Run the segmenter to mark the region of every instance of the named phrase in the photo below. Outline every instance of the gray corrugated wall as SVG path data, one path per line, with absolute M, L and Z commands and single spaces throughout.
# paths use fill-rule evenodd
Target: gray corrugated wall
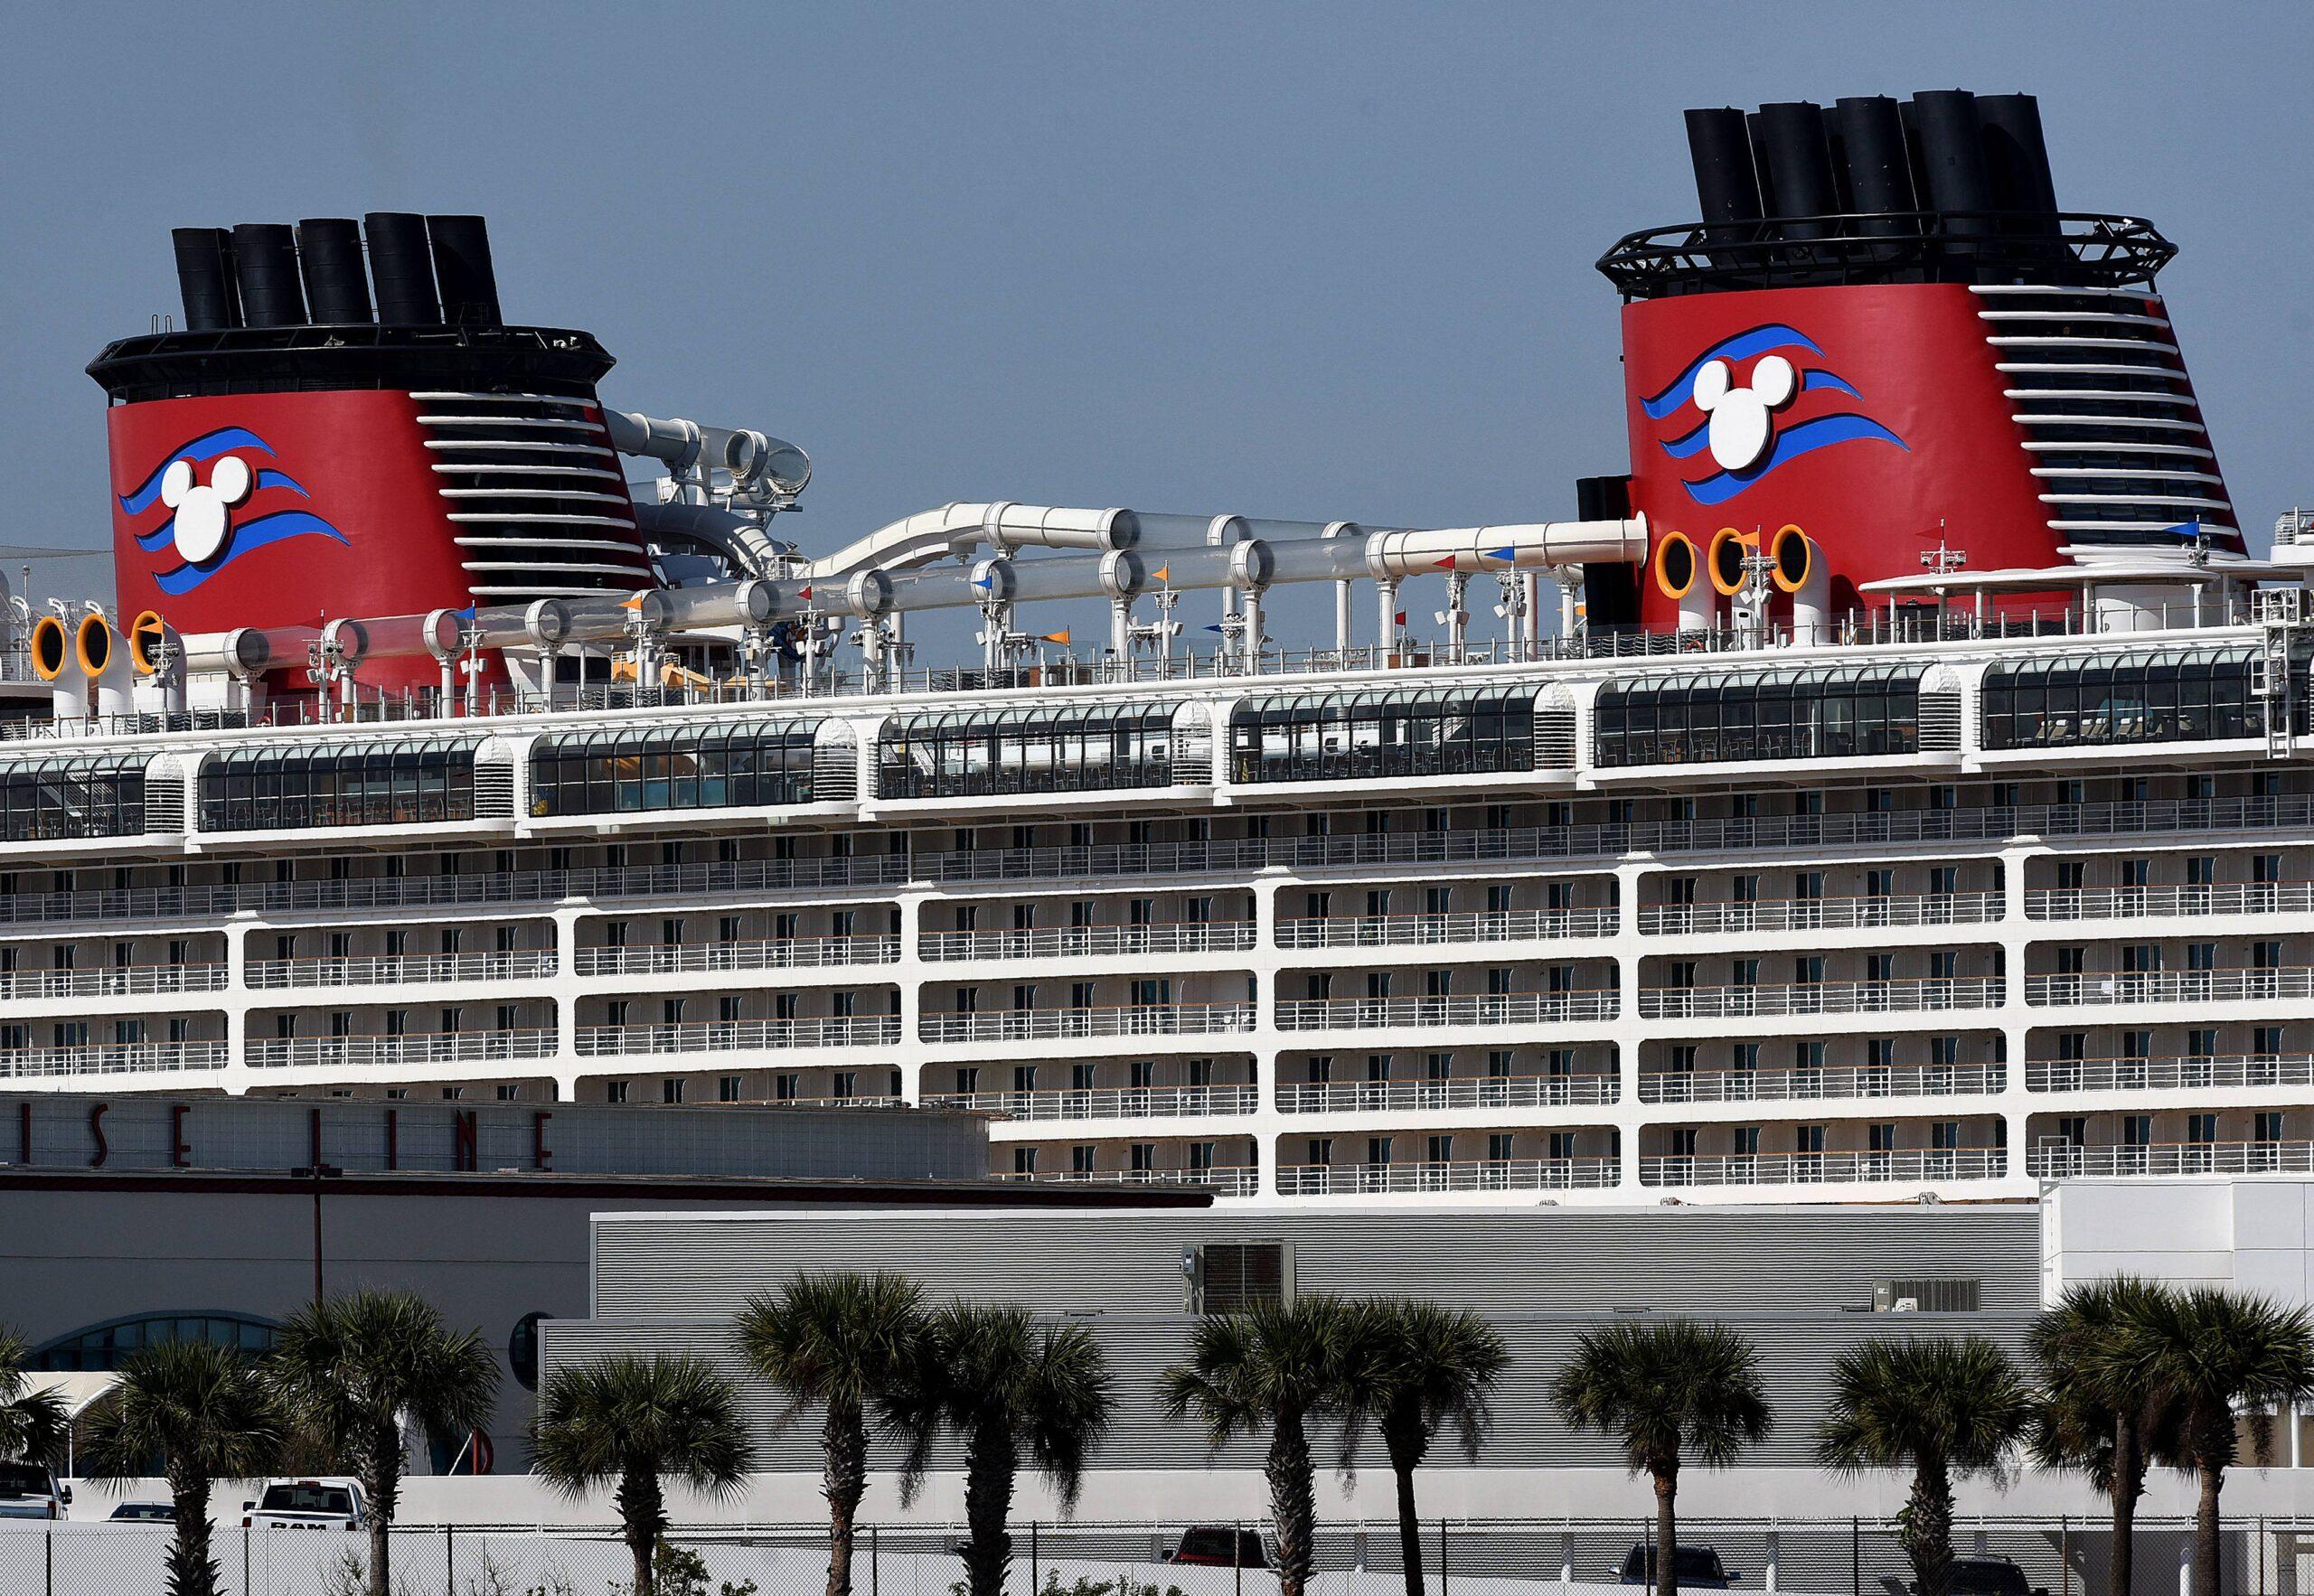
M 1726 1317 L 1760 1347 L 1777 1428 L 1747 1461 L 1790 1465 L 1807 1463 L 1814 1424 L 1825 1408 L 1830 1365 L 1842 1350 L 1873 1336 L 1973 1332 L 1985 1334 L 2021 1357 L 2027 1316 L 2003 1313 L 1908 1317 L 1865 1314 Z M 1194 1422 L 1171 1425 L 1162 1418 L 1154 1393 L 1160 1371 L 1186 1353 L 1190 1320 L 1178 1316 L 1167 1319 L 1118 1318 L 1090 1321 L 1118 1380 L 1120 1418 L 1098 1460 L 1138 1468 L 1199 1467 L 1210 1458 L 1230 1468 L 1258 1469 L 1266 1437 L 1237 1441 L 1219 1454 L 1209 1454 Z M 761 1450 L 757 1467 L 767 1470 L 817 1469 L 817 1413 L 809 1413 L 778 1437 L 770 1432 L 783 1397 L 746 1368 L 721 1325 L 639 1318 L 623 1321 L 558 1321 L 545 1328 L 544 1372 L 616 1352 L 688 1352 L 717 1363 L 739 1385 L 751 1429 Z M 1495 1398 L 1496 1427 L 1480 1458 L 1484 1466 L 1617 1466 L 1623 1460 L 1611 1443 L 1566 1430 L 1548 1399 L 1549 1385 L 1580 1333 L 1598 1319 L 1554 1317 L 1499 1319 L 1513 1359 Z M 1461 1451 L 1442 1441 L 1433 1466 L 1461 1466 Z M 898 1459 L 894 1448 L 878 1443 L 874 1466 L 892 1467 Z M 1386 1468 L 1378 1447 L 1369 1441 L 1364 1467 Z M 1322 1460 L 1331 1463 L 1335 1445 L 1331 1436 L 1314 1443 Z M 961 1460 L 947 1454 L 936 1466 L 955 1468 Z
M 916 1275 L 935 1293 L 1019 1301 L 1041 1311 L 1166 1315 L 1183 1310 L 1182 1248 L 1208 1240 L 1274 1239 L 1291 1243 L 1298 1292 L 1426 1294 L 1495 1315 L 1641 1310 L 1726 1313 L 1869 1308 L 1876 1281 L 1948 1276 L 1980 1279 L 1986 1311 L 2029 1312 L 2037 1305 L 2038 1229 L 2032 1207 L 1906 1206 L 1884 1208 L 1409 1210 L 1384 1213 L 1265 1213 L 1191 1209 L 1156 1213 L 883 1213 L 597 1216 L 595 1312 L 598 1318 L 729 1319 L 747 1298 L 799 1271 L 889 1268 Z

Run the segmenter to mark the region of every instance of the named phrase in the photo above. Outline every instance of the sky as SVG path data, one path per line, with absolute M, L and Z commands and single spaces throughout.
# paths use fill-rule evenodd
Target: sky
M 0 59 L 0 425 L 16 463 L 4 543 L 101 547 L 108 537 L 101 392 L 81 369 L 105 343 L 178 312 L 167 229 L 398 209 L 487 214 L 508 319 L 592 330 L 619 359 L 601 390 L 612 406 L 761 429 L 802 444 L 816 466 L 803 512 L 776 530 L 823 552 L 920 508 L 976 499 L 1439 526 L 1572 518 L 1575 478 L 1624 468 L 1614 295 L 1591 264 L 1622 233 L 1690 220 L 1695 205 L 1679 114 L 1687 107 L 1957 87 L 2039 95 L 2062 207 L 2147 215 L 2183 249 L 2162 280 L 2238 511 L 2253 539 L 2314 487 L 2303 446 L 2314 341 L 2314 285 L 2303 234 L 2314 214 L 2314 5 L 1513 5 L 533 4 L 21 6 Z M 42 590 L 108 591 L 108 569 L 93 559 L 45 567 Z

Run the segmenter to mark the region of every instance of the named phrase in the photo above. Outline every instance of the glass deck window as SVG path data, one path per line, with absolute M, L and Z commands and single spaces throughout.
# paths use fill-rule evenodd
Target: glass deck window
M 531 756 L 531 813 L 536 817 L 667 810 L 791 806 L 814 803 L 814 757 L 819 722 L 735 721 L 675 728 L 630 728 L 552 734 L 536 739 Z
M 1921 672 L 1898 667 L 1688 674 L 1611 685 L 1601 690 L 1595 706 L 1595 762 L 1601 768 L 1759 760 L 1852 758 L 1918 753 Z
M 1988 749 L 2101 746 L 2252 737 L 2264 735 L 2263 708 L 2252 691 L 2257 662 L 2252 650 L 2175 650 L 2071 655 L 1996 665 L 1987 672 L 1983 690 L 1983 737 Z
M 1234 780 L 1241 783 L 1335 781 L 1492 774 L 1536 769 L 1534 689 L 1437 688 L 1268 694 L 1244 700 L 1232 711 L 1230 731 Z
M 41 841 L 142 834 L 145 830 L 145 757 L 125 756 L 61 757 L 14 762 L 0 768 L 0 841 Z
M 359 744 L 337 742 L 234 748 L 212 756 L 200 775 L 201 828 L 208 832 L 458 821 L 473 819 L 475 739 L 412 738 Z
M 878 792 L 885 799 L 941 798 L 1091 791 L 1174 785 L 1177 723 L 1196 709 L 1173 702 L 943 712 L 898 717 L 887 723 L 878 738 Z

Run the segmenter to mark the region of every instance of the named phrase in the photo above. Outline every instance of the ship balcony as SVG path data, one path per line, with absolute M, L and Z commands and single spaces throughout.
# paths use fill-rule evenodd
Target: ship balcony
M 1277 1171 L 1280 1197 L 1324 1197 L 1578 1190 L 1612 1188 L 1618 1182 L 1620 1160 L 1613 1156 L 1467 1159 L 1378 1164 L 1283 1165 Z
M 2026 896 L 2026 915 L 2033 920 L 2138 922 L 2154 918 L 2181 918 L 2199 921 L 2226 915 L 2306 915 L 2314 912 L 2314 882 L 2300 881 L 2028 890 Z
M 1258 1169 L 1249 1163 L 1226 1164 L 1218 1163 L 1199 1167 L 1167 1168 L 1015 1169 L 996 1175 L 1002 1180 L 1038 1183 L 1187 1187 L 1210 1190 L 1216 1197 L 1251 1197 L 1259 1190 Z M 1245 1148 L 1239 1156 L 1251 1157 L 1251 1148 Z
M 2221 1056 L 2137 1056 L 2028 1061 L 2024 1067 L 2027 1091 L 2065 1094 L 2164 1090 L 2297 1088 L 2314 1086 L 2314 1055 L 2300 1053 Z
M 1619 999 L 1613 989 L 1601 988 L 1555 992 L 1504 993 L 1280 1000 L 1276 1006 L 1276 1028 L 1293 1031 L 1369 1031 L 1391 1028 L 1425 1028 L 1602 1022 L 1616 1018 Z
M 974 1011 L 927 1012 L 919 1017 L 919 1038 L 927 1043 L 944 1044 L 1081 1038 L 1163 1037 L 1247 1032 L 1256 1028 L 1256 1009 L 1252 1001 L 1153 1003 L 1124 1006 Z
M 2004 894 L 1996 889 L 1944 893 L 1773 899 L 1741 902 L 1649 905 L 1640 909 L 1639 928 L 1643 936 L 1746 935 L 1977 925 L 1999 922 L 2004 915 Z
M 2306 1000 L 2314 996 L 2314 967 L 2296 965 L 2280 967 L 2093 972 L 2027 975 L 2024 996 L 2028 1005 L 2055 1007 L 2262 1002 Z
M 251 1038 L 246 1045 L 247 1062 L 255 1068 L 315 1067 L 351 1069 L 548 1059 L 558 1052 L 557 1033 L 552 1028 L 532 1027 L 448 1032 Z
M 1992 1063 L 1904 1066 L 1839 1066 L 1644 1071 L 1639 1077 L 1639 1100 L 1643 1103 L 1712 1103 L 1839 1099 L 1933 1098 L 1982 1095 L 2002 1092 L 2007 1084 L 2007 1066 Z
M 1465 1078 L 1280 1084 L 1277 1104 L 1284 1113 L 1318 1114 L 1386 1112 L 1424 1113 L 1462 1110 L 1514 1110 L 1614 1103 L 1619 1099 L 1619 1075 L 1612 1071 Z
M 228 967 L 221 962 L 173 964 L 136 964 L 84 969 L 15 971 L 0 974 L 0 1000 L 23 1003 L 36 1003 L 92 999 L 209 992 L 224 990 L 228 982 Z
M 12 1048 L 0 1052 L 0 1078 L 70 1077 L 221 1070 L 230 1062 L 230 1045 L 222 1040 L 172 1042 L 87 1043 L 71 1046 Z
M 625 978 L 836 968 L 892 963 L 900 956 L 900 939 L 895 935 L 870 934 L 717 941 L 668 944 L 581 947 L 573 951 L 574 971 L 580 977 Z
M 462 953 L 384 955 L 367 957 L 311 957 L 249 962 L 244 972 L 245 984 L 252 990 L 323 989 L 380 985 L 411 985 L 542 980 L 557 973 L 557 953 L 550 948 Z
M 2006 1150 L 1999 1147 L 1946 1149 L 1647 1156 L 1639 1160 L 1641 1185 L 1672 1188 L 1809 1185 L 1839 1185 L 1890 1182 L 1938 1183 L 2002 1178 L 2008 1172 Z
M 1248 919 L 925 933 L 919 939 L 919 957 L 931 962 L 988 960 L 1077 959 L 1188 954 L 1244 951 L 1256 944 L 1255 925 Z
M 2055 1141 L 2029 1148 L 2027 1156 L 2027 1173 L 2036 1178 L 2053 1179 L 2086 1177 L 2179 1176 L 2228 1174 L 2314 1173 L 2314 1141 L 2300 1140 L 2250 1141 L 2081 1146 Z
M 1608 937 L 1617 932 L 1618 910 L 1607 906 L 1592 908 L 1538 909 L 1310 917 L 1280 920 L 1275 931 L 1277 946 L 1291 949 L 1324 949 L 1532 942 L 1553 939 Z
M 1233 1084 L 967 1092 L 926 1094 L 924 1106 L 985 1112 L 1009 1120 L 1038 1122 L 1114 1119 L 1132 1120 L 1240 1115 L 1255 1113 L 1260 1105 L 1257 1084 Z
M 587 1026 L 578 1029 L 576 1047 L 580 1056 L 597 1056 L 889 1047 L 900 1042 L 900 1021 L 896 1015 L 877 1015 Z
M 1710 1019 L 1942 1012 L 1998 1008 L 2003 1000 L 2004 981 L 1999 976 L 1818 981 L 1780 984 L 1648 988 L 1639 993 L 1640 1017 L 1648 1019 Z

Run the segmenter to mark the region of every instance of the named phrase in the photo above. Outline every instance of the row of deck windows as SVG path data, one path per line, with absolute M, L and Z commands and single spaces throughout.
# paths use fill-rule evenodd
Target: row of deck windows
M 1790 671 L 1743 676 L 1703 675 L 1606 686 L 1598 696 L 1594 717 L 1596 765 L 1610 767 L 1759 760 L 1850 758 L 1916 754 L 1920 751 L 1920 672 L 1895 668 L 1834 671 Z
M 416 738 L 351 746 L 329 742 L 287 746 L 234 748 L 214 755 L 204 765 L 199 777 L 201 830 L 213 832 L 461 821 L 474 819 L 475 739 Z
M 537 740 L 531 754 L 531 812 L 536 817 L 713 808 L 793 806 L 814 803 L 814 761 L 818 723 L 732 723 L 646 730 L 626 729 L 549 735 Z
M 2082 655 L 2032 661 L 1995 667 L 1985 677 L 1982 699 L 1984 746 L 1991 750 L 2246 738 L 2264 735 L 2264 702 L 2254 690 L 2260 663 L 2252 651 L 2176 651 L 2127 655 Z M 2305 666 L 2294 667 L 2302 729 Z
M 0 840 L 14 842 L 57 840 L 140 834 L 145 829 L 145 761 L 141 756 L 124 755 L 100 757 L 53 758 L 23 763 L 0 769 Z

